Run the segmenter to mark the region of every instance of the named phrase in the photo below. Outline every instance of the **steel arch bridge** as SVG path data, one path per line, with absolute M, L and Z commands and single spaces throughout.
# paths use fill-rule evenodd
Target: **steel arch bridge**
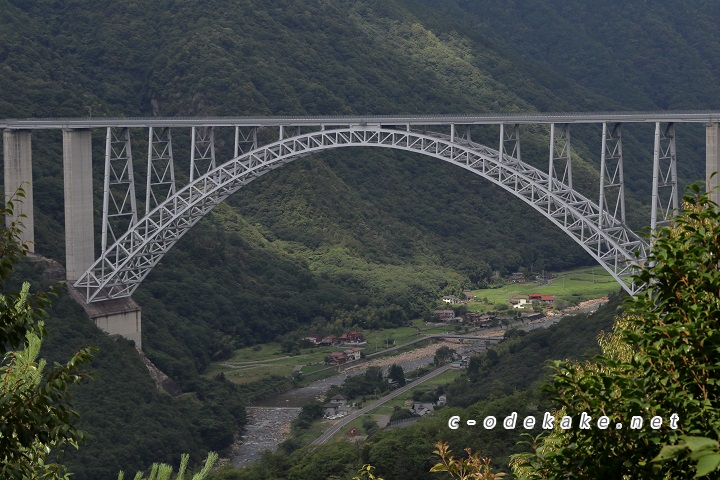
M 359 125 L 330 130 L 324 130 L 282 139 L 239 156 L 199 177 L 167 198 L 135 224 L 101 255 L 73 285 L 85 292 L 87 302 L 130 296 L 166 252 L 199 220 L 216 205 L 247 184 L 266 173 L 302 156 L 331 149 L 346 147 L 375 147 L 396 149 L 423 154 L 457 165 L 494 183 L 530 205 L 569 235 L 603 266 L 631 294 L 638 288 L 628 280 L 635 266 L 647 257 L 647 244 L 620 221 L 558 179 L 507 154 L 501 156 L 498 151 L 472 142 L 438 134 L 384 128 L 380 126 Z
M 720 180 L 710 174 L 720 170 L 720 112 L 628 112 L 602 113 L 392 116 L 151 118 L 2 120 L 5 192 L 10 194 L 23 185 L 27 196 L 14 214 L 27 216 L 22 239 L 34 245 L 31 131 L 61 128 L 63 135 L 63 159 L 65 211 L 66 277 L 71 293 L 101 329 L 130 338 L 141 348 L 140 307 L 130 299 L 133 292 L 169 249 L 203 216 L 237 190 L 270 171 L 303 156 L 332 149 L 348 147 L 376 147 L 413 152 L 442 160 L 485 178 L 527 203 L 576 241 L 632 295 L 643 287 L 632 282 L 632 275 L 647 259 L 651 246 L 626 226 L 622 132 L 625 124 L 648 123 L 655 124 L 650 231 L 671 220 L 678 207 L 675 136 L 675 124 L 700 123 L 706 126 L 706 189 L 712 192 Z M 573 188 L 571 126 L 577 124 L 602 124 L 598 198 L 596 203 Z M 92 130 L 106 129 L 100 256 L 96 256 L 92 166 Z M 520 131 L 523 125 L 549 125 L 549 163 L 545 172 L 521 160 Z M 144 215 L 138 213 L 130 131 L 140 129 L 147 131 L 147 166 L 145 182 Z M 176 180 L 171 129 L 191 129 L 189 182 L 180 189 Z M 215 155 L 216 134 L 235 128 L 233 159 L 218 166 Z M 471 141 L 471 129 L 476 125 L 499 127 L 499 143 L 496 149 Z

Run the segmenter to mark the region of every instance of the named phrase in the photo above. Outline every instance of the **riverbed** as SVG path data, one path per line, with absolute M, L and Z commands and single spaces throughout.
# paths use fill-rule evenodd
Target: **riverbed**
M 231 462 L 238 467 L 259 459 L 262 452 L 266 450 L 275 451 L 280 443 L 289 437 L 291 423 L 299 414 L 301 407 L 314 400 L 322 401 L 327 390 L 333 385 L 341 385 L 348 376 L 363 374 L 366 367 L 376 365 L 386 368 L 393 363 L 401 365 L 406 372 L 432 363 L 435 350 L 444 344 L 458 351 L 478 351 L 484 349 L 484 342 L 459 344 L 455 342 L 444 341 L 392 357 L 388 357 L 372 360 L 333 376 L 314 382 L 308 386 L 296 389 L 258 402 L 254 405 L 247 407 L 248 421 L 239 444 L 234 450 Z M 561 315 L 546 318 L 531 323 L 515 326 L 525 330 L 547 327 L 569 314 L 594 311 L 607 299 L 597 299 L 580 305 L 571 312 L 565 312 Z M 488 336 L 502 335 L 503 330 L 485 331 Z

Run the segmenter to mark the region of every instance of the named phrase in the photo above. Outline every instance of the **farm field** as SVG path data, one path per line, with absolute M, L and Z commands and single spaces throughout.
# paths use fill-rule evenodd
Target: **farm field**
M 498 288 L 472 290 L 477 300 L 467 303 L 468 312 L 486 312 L 496 310 L 498 305 L 508 305 L 511 298 L 515 296 L 527 297 L 528 294 L 537 293 L 544 295 L 555 295 L 556 301 L 560 300 L 567 306 L 571 306 L 586 300 L 602 297 L 619 290 L 620 286 L 614 278 L 601 267 L 587 267 L 558 273 L 545 284 L 540 285 L 535 282 L 508 284 Z

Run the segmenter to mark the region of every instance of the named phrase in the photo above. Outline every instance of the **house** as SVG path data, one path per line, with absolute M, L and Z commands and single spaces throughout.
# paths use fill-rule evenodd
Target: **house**
M 411 410 L 413 414 L 417 415 L 422 416 L 431 412 L 435 410 L 432 403 L 413 403 Z
M 446 303 L 447 304 L 457 304 L 461 303 L 461 300 L 457 297 L 453 295 L 447 295 L 442 298 L 442 301 Z
M 349 343 L 364 343 L 365 341 L 364 335 L 354 331 L 351 331 L 347 334 L 349 338 Z
M 471 291 L 464 291 L 463 293 L 467 302 L 472 301 L 475 297 L 472 293 Z
M 337 337 L 334 335 L 329 335 L 325 337 L 321 340 L 321 345 L 330 346 L 337 344 L 339 342 Z
M 362 349 L 357 347 L 355 348 L 348 349 L 343 352 L 347 360 L 347 361 L 351 361 L 360 360 L 361 358 L 361 353 Z
M 341 407 L 341 405 L 337 403 L 333 402 L 329 402 L 329 403 L 324 404 L 322 408 L 323 412 L 323 416 L 327 417 L 336 415 L 338 414 Z
M 542 297 L 542 294 L 538 293 L 533 293 L 529 295 L 528 296 L 528 300 L 533 301 L 540 301 Z
M 348 359 L 343 352 L 336 351 L 332 353 L 326 357 L 326 362 L 332 365 L 341 365 L 346 363 Z
M 467 322 L 477 326 L 488 326 L 495 317 L 494 315 L 485 314 L 481 315 L 478 313 L 470 312 L 465 315 L 465 319 Z
M 527 299 L 521 298 L 517 303 L 513 305 L 513 308 L 522 309 L 524 309 L 526 305 L 529 305 Z
M 518 272 L 511 274 L 511 275 L 509 279 L 512 283 L 525 283 L 526 279 L 524 274 L 519 272 Z
M 476 324 L 482 327 L 488 327 L 496 317 L 495 315 L 485 314 L 480 316 Z
M 347 399 L 344 396 L 340 395 L 334 395 L 330 400 L 330 402 L 338 404 L 342 407 L 345 407 L 347 403 Z
M 542 295 L 540 299 L 541 302 L 548 303 L 553 303 L 555 300 L 555 296 L 553 295 Z
M 323 339 L 324 338 L 320 335 L 316 334 L 311 334 L 306 337 L 305 338 L 315 345 L 320 345 Z
M 342 343 L 346 343 L 350 341 L 350 338 L 348 334 L 347 333 L 343 333 L 339 338 L 339 342 Z
M 435 310 L 436 311 L 434 313 L 438 316 L 439 320 L 446 323 L 452 321 L 456 313 L 452 310 Z

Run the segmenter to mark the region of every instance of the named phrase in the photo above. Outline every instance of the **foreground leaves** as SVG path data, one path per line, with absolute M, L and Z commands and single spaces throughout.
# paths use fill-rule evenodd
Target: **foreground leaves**
M 535 440 L 533 453 L 513 458 L 513 471 L 521 478 L 686 478 L 706 475 L 717 467 L 719 459 L 708 445 L 693 438 L 720 430 L 720 393 L 717 354 L 720 349 L 720 330 L 716 327 L 720 313 L 720 217 L 717 206 L 695 185 L 684 199 L 684 209 L 672 227 L 662 230 L 654 241 L 653 253 L 635 280 L 647 286 L 646 290 L 626 301 L 626 314 L 617 321 L 612 334 L 600 336 L 603 353 L 593 362 L 554 362 L 555 373 L 549 390 L 562 410 L 558 415 L 566 415 L 575 420 L 572 427 L 564 430 L 557 427 L 545 437 Z M 584 411 L 593 418 L 590 428 L 579 428 L 578 421 Z M 600 416 L 609 418 L 609 428 L 601 429 L 595 423 Z M 680 446 L 674 444 L 685 438 Z

